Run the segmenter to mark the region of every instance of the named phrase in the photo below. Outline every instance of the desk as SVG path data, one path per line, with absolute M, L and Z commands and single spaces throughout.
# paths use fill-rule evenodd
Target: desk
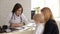
M 1 33 L 4 34 L 33 34 L 34 30 L 29 30 L 31 31 L 19 31 L 8 33 Z
M 26 31 L 25 29 L 23 30 L 14 31 L 9 33 L 0 33 L 3 34 L 33 34 L 35 29 L 34 30 L 33 23 L 30 23 L 30 25 L 27 25 L 25 26 L 29 28 L 27 29 L 26 27 Z

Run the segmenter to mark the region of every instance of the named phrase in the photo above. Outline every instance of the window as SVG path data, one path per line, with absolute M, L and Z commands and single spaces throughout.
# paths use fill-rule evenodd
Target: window
M 59 0 L 31 0 L 31 10 L 34 10 L 35 7 L 41 7 L 39 8 L 48 7 L 50 8 L 52 12 L 54 17 L 57 18 L 59 17 Z

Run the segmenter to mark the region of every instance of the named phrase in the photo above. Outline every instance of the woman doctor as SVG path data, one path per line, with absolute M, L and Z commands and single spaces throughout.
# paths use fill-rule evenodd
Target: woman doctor
M 9 14 L 9 19 L 10 27 L 13 28 L 21 27 L 25 25 L 26 24 L 28 24 L 28 21 L 25 17 L 23 13 L 23 8 L 21 4 L 17 3 L 16 3 L 13 9 L 11 14 Z

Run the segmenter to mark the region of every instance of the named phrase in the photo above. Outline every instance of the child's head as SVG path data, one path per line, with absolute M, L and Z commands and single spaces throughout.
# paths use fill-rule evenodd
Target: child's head
M 35 14 L 33 17 L 33 18 L 36 24 L 37 23 L 43 23 L 44 21 L 44 16 L 41 14 Z

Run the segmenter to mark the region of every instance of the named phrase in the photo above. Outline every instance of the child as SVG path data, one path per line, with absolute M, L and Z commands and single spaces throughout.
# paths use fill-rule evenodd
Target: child
M 33 17 L 35 24 L 36 22 L 36 27 L 35 34 L 43 34 L 44 28 L 44 24 L 45 24 L 44 20 L 44 16 L 41 14 L 35 14 Z

